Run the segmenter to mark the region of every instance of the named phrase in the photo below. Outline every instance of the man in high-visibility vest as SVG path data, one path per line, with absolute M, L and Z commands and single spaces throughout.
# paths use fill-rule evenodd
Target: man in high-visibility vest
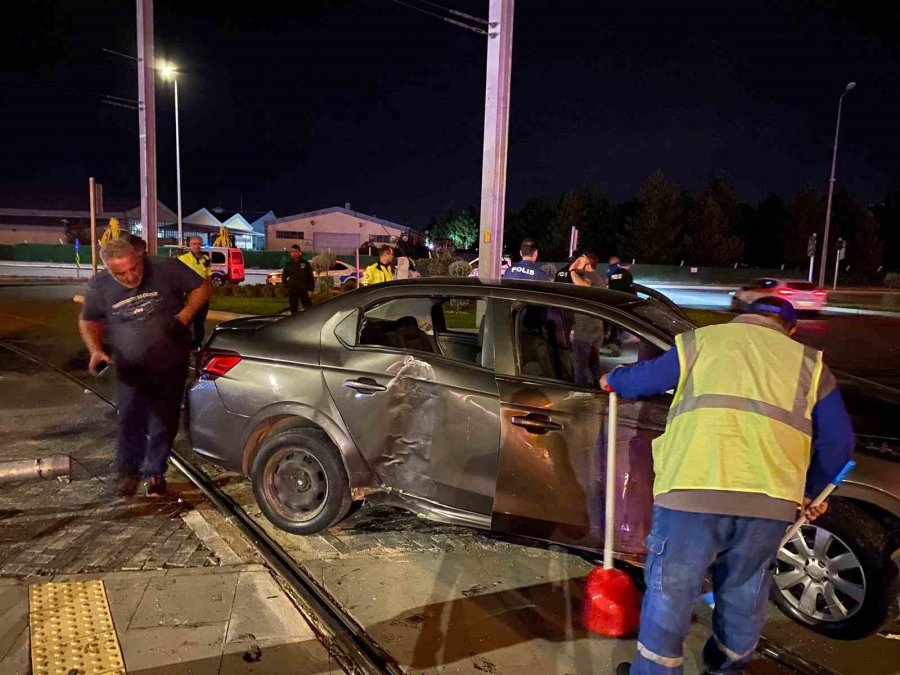
M 739 672 L 752 658 L 764 624 L 774 559 L 781 537 L 802 508 L 834 478 L 850 457 L 854 442 L 851 424 L 833 376 L 823 363 L 821 352 L 790 339 L 797 326 L 793 305 L 781 299 L 761 299 L 751 305 L 752 314 L 741 316 L 726 324 L 710 326 L 676 336 L 676 346 L 658 358 L 628 367 L 619 367 L 601 379 L 601 387 L 631 399 L 675 390 L 665 432 L 653 445 L 655 477 L 653 527 L 645 542 L 648 555 L 645 568 L 646 592 L 643 601 L 638 651 L 634 664 L 620 664 L 617 673 L 647 674 L 681 674 L 683 657 L 682 645 L 707 572 L 711 573 L 715 603 L 712 635 L 702 652 L 706 672 Z M 806 509 L 812 518 L 824 513 L 828 505 Z
M 209 256 L 202 251 L 202 239 L 198 236 L 191 236 L 188 241 L 189 251 L 177 258 L 197 274 L 209 285 L 212 271 Z M 205 322 L 209 308 L 208 301 L 197 311 L 192 320 L 192 349 L 198 349 L 202 347 L 205 334 Z
M 366 268 L 363 276 L 362 285 L 366 286 L 393 280 L 392 264 L 394 260 L 394 253 L 392 248 L 387 245 L 383 245 L 379 251 L 379 260 Z

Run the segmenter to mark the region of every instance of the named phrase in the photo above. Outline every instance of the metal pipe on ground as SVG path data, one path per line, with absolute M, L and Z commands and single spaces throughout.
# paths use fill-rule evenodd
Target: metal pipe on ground
M 68 455 L 54 455 L 49 457 L 32 460 L 24 460 L 5 462 L 0 463 L 0 484 L 4 483 L 41 478 L 45 479 L 69 477 L 71 469 L 71 461 Z

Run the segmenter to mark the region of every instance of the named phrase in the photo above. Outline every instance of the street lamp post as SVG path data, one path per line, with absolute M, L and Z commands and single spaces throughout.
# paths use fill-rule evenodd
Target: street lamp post
M 175 121 L 176 151 L 177 198 L 177 246 L 183 245 L 182 206 L 181 193 L 180 143 L 179 114 L 179 108 L 177 71 L 172 64 L 166 64 L 162 66 L 162 74 L 165 79 L 173 81 L 174 87 Z
M 856 82 L 849 82 L 839 99 L 838 111 L 834 143 L 833 154 L 826 211 L 826 216 L 821 256 L 818 285 L 824 288 L 827 262 L 828 244 L 832 203 L 835 178 L 836 160 L 843 97 L 850 91 L 855 88 Z

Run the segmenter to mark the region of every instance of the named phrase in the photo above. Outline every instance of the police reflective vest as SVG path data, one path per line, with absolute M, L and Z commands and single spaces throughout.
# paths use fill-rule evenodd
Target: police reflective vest
M 189 251 L 177 258 L 185 264 L 201 277 L 201 278 L 206 279 L 211 276 L 211 264 L 209 259 L 206 255 L 201 253 L 199 261 L 192 252 Z
M 362 285 L 366 286 L 378 283 L 381 283 L 393 280 L 393 276 L 391 268 L 380 263 L 376 262 L 369 266 L 365 269 L 363 278 Z
M 810 461 L 812 437 L 812 413 L 823 367 L 822 352 L 797 342 L 775 329 L 755 324 L 739 322 L 707 327 L 676 336 L 680 377 L 670 410 L 666 432 L 652 444 L 655 474 L 654 496 L 674 490 L 717 490 L 756 493 L 800 503 L 803 498 L 806 474 Z

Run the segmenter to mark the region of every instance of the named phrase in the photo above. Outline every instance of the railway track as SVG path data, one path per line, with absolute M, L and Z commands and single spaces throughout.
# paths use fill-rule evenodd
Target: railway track
M 278 575 L 317 634 L 319 638 L 348 672 L 368 675 L 378 673 L 400 674 L 404 671 L 396 662 L 335 599 L 330 593 L 317 582 L 303 566 L 294 561 L 288 552 L 276 542 L 228 495 L 216 486 L 188 456 L 173 450 L 172 462 L 247 539 Z M 756 652 L 762 658 L 776 663 L 792 672 L 804 675 L 837 675 L 834 671 L 762 636 Z M 115 402 L 98 389 L 94 383 L 84 381 L 54 364 L 6 340 L 0 340 L 0 347 L 63 377 L 84 390 L 89 391 L 107 405 L 115 408 Z

